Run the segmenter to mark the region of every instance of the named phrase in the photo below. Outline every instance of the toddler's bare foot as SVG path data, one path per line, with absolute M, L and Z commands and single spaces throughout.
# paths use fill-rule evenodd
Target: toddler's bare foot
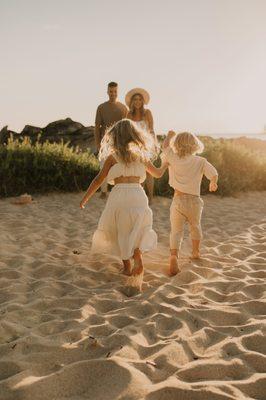
M 189 258 L 194 259 L 200 259 L 200 253 L 198 252 L 193 252 L 191 257 Z
M 178 260 L 176 255 L 171 255 L 170 258 L 170 270 L 169 272 L 171 276 L 173 276 L 177 274 L 177 273 L 181 271 L 180 270 L 178 266 Z

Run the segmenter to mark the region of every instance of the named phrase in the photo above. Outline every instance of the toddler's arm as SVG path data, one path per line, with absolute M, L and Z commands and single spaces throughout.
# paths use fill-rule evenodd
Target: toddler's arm
M 102 168 L 95 178 L 93 179 L 80 203 L 80 208 L 84 208 L 86 203 L 93 195 L 98 189 L 102 184 L 107 176 L 108 173 L 111 167 L 115 162 L 115 161 L 112 155 L 110 155 L 105 161 L 105 162 Z
M 208 178 L 210 182 L 209 185 L 209 191 L 212 192 L 216 191 L 218 187 L 217 185 L 218 177 L 218 173 L 215 167 L 209 162 L 204 158 L 203 170 L 203 174 Z
M 218 180 L 218 175 L 214 175 L 210 180 L 209 187 L 209 191 L 211 192 L 215 192 L 218 188 L 217 182 Z
M 171 139 L 177 134 L 174 131 L 170 130 L 167 135 L 163 142 L 162 147 L 163 149 L 167 149 L 165 148 L 169 147 Z

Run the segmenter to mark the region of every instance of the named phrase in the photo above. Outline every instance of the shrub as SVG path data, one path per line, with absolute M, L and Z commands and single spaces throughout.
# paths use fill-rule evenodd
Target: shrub
M 88 151 L 82 153 L 77 149 L 70 148 L 68 144 L 43 142 L 32 145 L 29 139 L 25 138 L 22 142 L 11 138 L 7 145 L 0 146 L 0 196 L 10 196 L 19 195 L 26 192 L 31 193 L 38 193 L 52 191 L 68 191 L 85 190 L 99 170 L 99 164 L 95 156 Z
M 7 145 L 0 146 L 0 196 L 14 196 L 27 192 L 32 194 L 53 191 L 77 191 L 86 189 L 99 170 L 99 164 L 97 158 L 89 151 L 82 152 L 77 148 L 72 148 L 67 144 L 46 142 L 42 144 L 38 142 L 33 145 L 27 137 L 22 142 L 11 138 Z M 216 193 L 224 196 L 231 195 L 240 191 L 257 190 L 266 190 L 266 158 L 258 153 L 250 151 L 246 148 L 226 140 L 216 140 L 206 137 L 202 137 L 205 147 L 203 155 L 217 168 L 219 175 L 218 189 Z M 161 179 L 155 179 L 155 194 L 163 196 L 171 196 L 174 190 L 168 186 L 168 174 L 167 171 Z M 202 194 L 208 193 L 208 181 L 204 178 L 202 184 Z M 155 163 L 160 166 L 160 162 L 158 158 Z
M 257 191 L 266 190 L 266 157 L 264 157 L 259 153 L 249 150 L 245 147 L 223 139 L 217 140 L 206 137 L 201 138 L 205 145 L 205 149 L 201 156 L 206 157 L 208 161 L 214 165 L 218 171 L 219 177 L 217 194 L 224 196 L 228 196 L 241 191 L 247 191 L 252 190 Z M 159 195 L 170 196 L 173 192 L 168 183 L 168 174 L 165 174 L 163 177 L 155 182 L 155 193 Z M 204 177 L 202 182 L 201 193 L 204 194 L 208 193 L 209 181 Z

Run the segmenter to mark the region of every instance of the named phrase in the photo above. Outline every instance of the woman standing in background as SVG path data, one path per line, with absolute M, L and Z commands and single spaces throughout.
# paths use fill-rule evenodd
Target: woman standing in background
M 152 114 L 150 110 L 143 107 L 148 104 L 150 99 L 149 93 L 145 90 L 141 88 L 134 88 L 127 93 L 125 97 L 125 101 L 129 109 L 127 116 L 127 118 L 135 122 L 139 128 L 148 132 L 154 137 L 154 144 L 156 148 L 156 139 L 154 131 L 153 122 L 153 118 Z M 151 204 L 153 199 L 154 181 L 153 177 L 147 172 L 145 183 L 146 188 L 149 201 L 149 204 Z

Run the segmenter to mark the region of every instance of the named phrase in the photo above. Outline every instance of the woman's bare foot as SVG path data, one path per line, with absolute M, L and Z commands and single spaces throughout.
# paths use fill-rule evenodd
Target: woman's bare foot
M 124 269 L 123 269 L 122 273 L 126 275 L 131 276 L 132 272 L 131 274 L 131 265 L 130 260 L 123 260 Z
M 134 268 L 132 272 L 132 275 L 137 275 L 141 274 L 144 270 L 142 259 L 141 253 L 139 249 L 136 249 L 134 252 L 134 257 L 133 255 L 134 261 Z
M 125 266 L 122 272 L 124 275 L 131 276 L 132 275 L 131 270 L 131 266 L 130 268 L 126 267 L 125 269 Z
M 178 266 L 178 260 L 176 255 L 171 255 L 170 258 L 170 271 L 169 269 L 170 276 L 174 276 L 175 275 L 179 272 L 180 272 L 180 270 Z
M 134 268 L 132 272 L 132 275 L 139 275 L 143 272 L 144 268 L 142 263 L 142 259 L 140 262 L 140 260 L 136 260 L 138 261 L 135 261 L 134 266 Z

